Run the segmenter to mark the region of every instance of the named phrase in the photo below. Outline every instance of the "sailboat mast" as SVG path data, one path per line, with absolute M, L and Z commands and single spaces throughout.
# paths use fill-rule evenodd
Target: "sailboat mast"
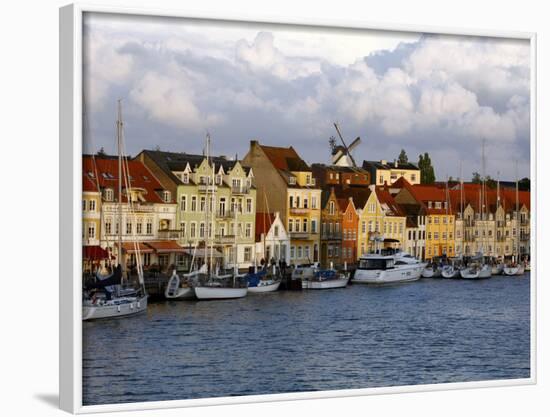
M 118 260 L 118 265 L 122 265 L 122 174 L 122 156 L 121 147 L 122 127 L 121 98 L 118 101 L 117 129 L 117 141 L 118 163 Z
M 515 188 L 516 208 L 515 206 L 516 214 L 516 255 L 517 257 L 516 262 L 520 263 L 519 262 L 519 209 L 519 193 L 518 174 L 517 159 L 515 163 L 516 187 Z

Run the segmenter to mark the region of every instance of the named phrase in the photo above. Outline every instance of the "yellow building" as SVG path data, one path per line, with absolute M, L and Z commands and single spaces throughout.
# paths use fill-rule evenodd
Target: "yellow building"
M 319 246 L 320 242 L 321 190 L 317 186 L 310 167 L 301 159 L 292 147 L 286 148 L 261 145 L 256 141 L 251 141 L 250 150 L 243 159 L 243 165 L 251 167 L 255 173 L 255 182 L 257 190 L 257 212 L 270 213 L 279 212 L 290 236 L 290 263 L 297 264 L 308 262 L 318 262 L 320 258 Z
M 417 203 L 422 205 L 425 210 L 426 215 L 425 234 L 425 259 L 428 260 L 434 257 L 446 255 L 450 257 L 455 256 L 455 216 L 449 201 L 448 194 L 445 189 L 434 185 L 412 185 L 402 180 L 392 186 L 398 186 L 400 190 L 396 190 L 395 201 L 399 204 L 412 204 Z
M 358 229 L 358 257 L 366 253 L 374 251 L 377 246 L 376 242 L 383 242 L 383 247 L 389 247 L 399 249 L 403 249 L 405 241 L 406 217 L 389 192 L 381 187 L 376 187 L 371 185 L 368 191 L 369 195 L 366 202 L 359 215 Z
M 401 163 L 397 161 L 388 163 L 385 159 L 380 161 L 363 161 L 363 169 L 364 169 L 370 172 L 371 183 L 380 186 L 385 185 L 390 185 L 396 182 L 399 178 L 403 178 L 410 184 L 420 184 L 421 179 L 420 170 L 417 166 L 411 163 Z

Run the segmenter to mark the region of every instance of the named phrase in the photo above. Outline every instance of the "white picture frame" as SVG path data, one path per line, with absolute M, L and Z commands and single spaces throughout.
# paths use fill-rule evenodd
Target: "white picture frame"
M 536 34 L 525 32 L 463 29 L 442 27 L 427 27 L 412 25 L 379 24 L 370 22 L 318 20 L 303 20 L 290 16 L 281 20 L 259 15 L 250 16 L 188 12 L 180 10 L 160 10 L 152 8 L 129 8 L 80 4 L 73 4 L 60 8 L 60 63 L 60 246 L 60 283 L 59 287 L 60 335 L 60 406 L 63 410 L 74 413 L 86 413 L 200 406 L 209 405 L 256 403 L 257 402 L 344 397 L 485 387 L 498 387 L 533 384 L 537 381 L 536 320 L 537 250 L 532 250 L 531 295 L 531 378 L 509 380 L 423 385 L 298 393 L 149 402 L 122 404 L 111 404 L 87 406 L 82 405 L 82 313 L 80 280 L 75 278 L 81 275 L 81 247 L 82 141 L 82 32 L 83 14 L 87 12 L 144 15 L 247 22 L 366 29 L 497 37 L 529 40 L 531 47 L 531 206 L 536 207 L 537 197 L 536 160 Z M 532 227 L 531 244 L 535 248 L 537 227 Z M 531 213 L 534 225 L 538 225 L 536 208 Z

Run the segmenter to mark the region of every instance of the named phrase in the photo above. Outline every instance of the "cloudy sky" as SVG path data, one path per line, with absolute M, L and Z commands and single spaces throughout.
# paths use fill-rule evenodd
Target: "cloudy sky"
M 252 138 L 268 145 L 294 146 L 307 162 L 329 162 L 328 138 L 336 134 L 332 122 L 338 122 L 348 143 L 359 135 L 363 141 L 354 153 L 356 160 L 393 160 L 404 147 L 412 162 L 418 162 L 418 154 L 429 151 L 439 179 L 459 176 L 461 161 L 465 178 L 470 179 L 472 171 L 481 171 L 482 138 L 486 140 L 487 174 L 504 179 L 514 179 L 516 159 L 520 176 L 529 176 L 530 97 L 530 51 L 528 41 L 487 38 L 437 36 L 412 33 L 311 28 L 277 25 L 239 24 L 177 19 L 90 14 L 85 17 L 84 35 L 85 153 L 104 147 L 108 153 L 115 152 L 116 100 L 122 97 L 127 152 L 134 154 L 145 148 L 196 153 L 202 153 L 206 131 L 211 133 L 214 154 L 244 157 Z

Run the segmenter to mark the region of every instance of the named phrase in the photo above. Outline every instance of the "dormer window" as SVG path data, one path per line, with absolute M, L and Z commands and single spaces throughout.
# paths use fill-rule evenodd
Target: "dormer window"
M 307 174 L 309 175 L 306 175 L 306 184 L 309 185 L 311 184 L 311 175 Z
M 171 192 L 166 190 L 162 192 L 162 197 L 164 202 L 168 202 L 167 203 L 171 201 Z
M 182 181 L 184 184 L 188 184 L 189 182 L 189 175 L 188 173 L 184 173 L 182 177 Z
M 294 185 L 296 184 L 296 178 L 294 177 L 290 177 L 289 180 L 289 184 Z
M 435 202 L 435 208 L 437 209 L 441 209 L 442 205 L 441 207 L 441 202 Z
M 222 181 L 222 177 L 219 173 L 216 177 L 216 183 L 217 185 L 221 185 Z
M 432 207 L 432 201 L 428 201 L 428 208 L 431 209 Z
M 109 188 L 106 188 L 104 192 L 104 197 L 106 201 L 113 201 L 114 199 L 114 193 L 113 189 Z

